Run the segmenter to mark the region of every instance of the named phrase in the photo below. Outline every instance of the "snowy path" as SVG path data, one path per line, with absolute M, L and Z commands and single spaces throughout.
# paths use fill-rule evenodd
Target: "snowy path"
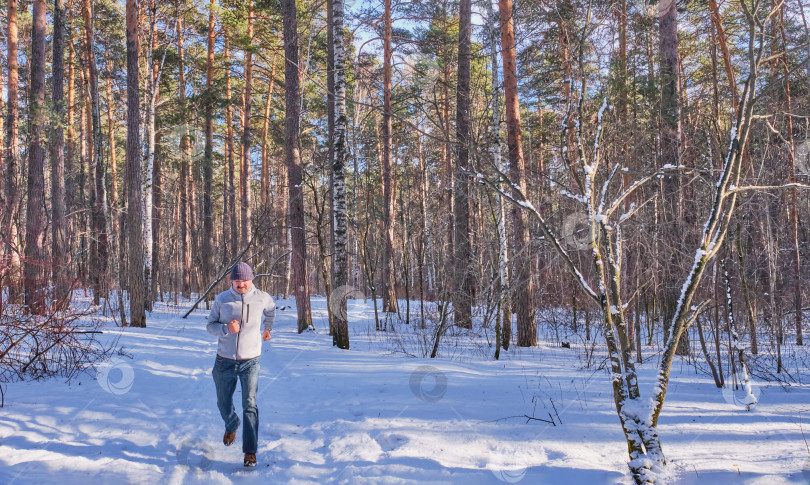
M 5 408 L 0 409 L 0 484 L 58 483 L 62 485 L 97 483 L 187 484 L 236 483 L 627 483 L 626 451 L 605 372 L 583 369 L 573 350 L 545 347 L 511 352 L 503 361 L 415 359 L 385 351 L 364 323 L 354 323 L 351 352 L 334 349 L 324 330 L 325 305 L 322 298 L 314 300 L 317 333 L 296 334 L 294 307 L 279 313 L 272 341 L 264 344 L 259 385 L 260 441 L 257 469 L 244 469 L 241 464 L 241 428 L 233 447 L 221 446 L 223 426 L 216 408 L 211 370 L 215 354 L 215 339 L 204 331 L 205 311 L 198 311 L 183 321 L 172 306 L 152 314 L 146 329 L 126 328 L 118 342 L 128 356 L 119 356 L 95 379 L 85 375 L 68 386 L 57 380 L 9 385 Z M 803 440 L 799 417 L 810 410 L 810 389 L 805 384 L 786 392 L 778 387 L 760 387 L 760 405 L 748 413 L 687 366 L 675 373 L 659 430 L 677 483 L 810 483 L 810 455 Z M 510 417 L 528 414 L 547 419 L 550 411 L 558 425 Z M 649 382 L 655 369 L 645 364 L 641 379 Z M 356 312 L 369 311 L 359 303 L 349 305 Z

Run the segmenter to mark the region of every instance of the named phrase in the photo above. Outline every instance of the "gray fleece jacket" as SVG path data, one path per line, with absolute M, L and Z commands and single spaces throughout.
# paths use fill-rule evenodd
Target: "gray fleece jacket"
M 217 295 L 208 316 L 207 332 L 218 337 L 218 345 L 217 354 L 222 357 L 237 360 L 245 360 L 259 357 L 261 353 L 262 335 L 264 329 L 272 331 L 276 306 L 271 296 L 252 285 L 250 290 L 246 294 L 241 295 L 231 288 Z M 240 332 L 233 334 L 229 333 L 227 325 L 232 320 L 238 320 L 241 325 Z

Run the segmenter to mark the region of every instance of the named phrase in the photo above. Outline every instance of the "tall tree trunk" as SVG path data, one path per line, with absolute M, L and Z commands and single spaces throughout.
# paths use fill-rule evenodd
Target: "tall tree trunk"
M 681 119 L 680 68 L 677 9 L 675 0 L 665 0 L 658 3 L 659 31 L 661 94 L 661 127 L 660 131 L 662 166 L 678 166 L 681 162 Z M 677 305 L 680 289 L 678 270 L 678 253 L 672 248 L 666 248 L 664 257 L 667 262 L 663 277 L 662 300 L 662 309 L 664 321 L 665 341 Z M 680 184 L 677 174 L 663 177 L 662 184 L 663 220 L 664 225 L 661 234 L 675 239 L 678 233 L 681 219 Z M 688 336 L 684 331 L 683 338 L 678 347 L 678 354 L 684 355 L 689 353 Z
M 498 242 L 498 263 L 499 301 L 500 315 L 497 321 L 501 322 L 496 331 L 497 335 L 495 358 L 498 359 L 501 345 L 507 351 L 511 337 L 511 315 L 508 285 L 507 251 L 508 247 L 506 229 L 506 216 L 505 201 L 499 192 L 497 199 L 498 218 L 497 222 Z M 500 126 L 500 100 L 498 58 L 498 45 L 500 34 L 498 18 L 492 7 L 492 2 L 487 2 L 487 10 L 490 27 L 490 54 L 493 98 L 492 103 L 492 133 L 491 148 L 494 166 L 505 173 L 506 168 L 503 164 L 501 146 L 502 142 Z
M 233 107 L 231 101 L 232 92 L 231 89 L 230 62 L 228 32 L 224 29 L 223 36 L 225 41 L 224 46 L 225 65 L 226 97 L 227 101 L 225 123 L 226 121 L 226 138 L 225 143 L 227 163 L 226 195 L 227 209 L 225 213 L 227 217 L 226 227 L 227 233 L 230 237 L 227 241 L 229 245 L 229 251 L 232 257 L 240 252 L 240 248 L 238 248 L 239 235 L 238 228 L 238 219 L 235 207 L 235 168 L 233 138 Z
M 240 202 L 241 210 L 240 247 L 245 248 L 251 236 L 251 200 L 250 181 L 251 177 L 250 154 L 250 147 L 251 141 L 250 136 L 250 119 L 252 88 L 252 73 L 253 69 L 252 52 L 253 30 L 253 1 L 249 0 L 249 7 L 247 23 L 247 37 L 248 45 L 245 51 L 244 80 L 242 119 L 241 153 L 240 182 L 241 198 Z
M 155 176 L 154 172 L 156 139 L 156 107 L 159 94 L 159 84 L 162 61 L 158 67 L 154 54 L 157 40 L 156 23 L 156 7 L 150 8 L 149 37 L 146 66 L 148 80 L 147 84 L 146 115 L 146 164 L 144 190 L 144 275 L 146 286 L 145 304 L 147 309 L 151 311 L 154 296 L 150 293 L 153 289 L 154 245 L 153 222 L 154 212 L 154 192 Z M 182 31 L 182 22 L 178 14 L 177 19 L 177 30 Z M 165 49 L 163 58 L 165 60 Z
M 65 149 L 65 206 L 68 217 L 68 234 L 72 235 L 76 233 L 74 229 L 76 218 L 74 211 L 74 202 L 76 186 L 76 178 L 74 165 L 75 157 L 75 142 L 76 138 L 75 129 L 75 55 L 72 41 L 68 41 L 68 60 L 67 117 L 66 121 L 67 131 L 67 137 Z M 68 238 L 68 244 L 72 253 L 75 248 L 71 238 Z
M 103 160 L 103 142 L 101 130 L 97 66 L 95 60 L 94 49 L 94 31 L 92 7 L 89 0 L 83 0 L 82 7 L 82 15 L 84 22 L 85 44 L 85 59 L 89 76 L 89 80 L 92 132 L 92 154 L 91 176 L 93 180 L 91 191 L 92 226 L 94 234 L 93 243 L 96 247 L 95 253 L 97 260 L 95 264 L 96 272 L 93 276 L 94 286 L 94 303 L 99 304 L 101 296 L 105 298 L 108 284 L 108 252 L 107 209 L 105 175 Z
M 159 149 L 160 142 L 156 124 L 156 111 L 159 94 L 161 73 L 166 49 L 160 62 L 154 58 L 154 45 L 157 41 L 157 33 L 153 28 L 152 35 L 152 43 L 149 50 L 148 65 L 150 69 L 151 89 L 150 100 L 151 104 L 148 108 L 149 120 L 147 128 L 148 137 L 147 152 L 147 181 L 146 186 L 150 189 L 148 194 L 145 194 L 146 212 L 149 216 L 150 224 L 147 229 L 146 244 L 148 244 L 146 255 L 147 269 L 147 296 L 146 300 L 147 310 L 151 311 L 153 302 L 157 297 L 159 275 L 158 271 L 160 258 L 161 241 L 160 237 L 162 206 L 162 187 L 161 183 L 162 171 Z M 178 14 L 176 22 L 180 23 L 180 15 Z
M 206 285 L 213 279 L 214 260 L 213 255 L 213 239 L 214 235 L 212 194 L 213 178 L 213 124 L 215 97 L 213 84 L 214 80 L 214 60 L 216 35 L 215 30 L 215 20 L 216 0 L 211 0 L 209 7 L 209 19 L 207 41 L 206 86 L 205 117 L 205 148 L 202 164 L 203 192 L 202 214 L 203 220 L 202 249 L 202 270 L 203 280 Z
M 804 10 L 804 2 L 801 0 L 797 0 L 798 8 L 803 25 L 806 37 L 810 37 L 810 29 Z M 810 58 L 810 43 L 805 45 L 805 60 Z M 810 79 L 810 63 L 805 62 L 805 70 L 807 78 Z
M 85 45 L 82 54 L 82 59 L 80 63 L 82 67 L 82 87 L 81 91 L 82 107 L 82 128 L 81 139 L 83 148 L 80 166 L 80 178 L 81 208 L 82 214 L 81 221 L 83 237 L 82 249 L 89 257 L 85 258 L 84 280 L 94 289 L 93 302 L 98 305 L 100 301 L 96 295 L 100 294 L 99 287 L 99 276 L 98 265 L 99 261 L 98 252 L 99 246 L 93 235 L 95 221 L 94 216 L 94 196 L 95 186 L 93 176 L 93 165 L 95 145 L 93 141 L 92 108 L 92 101 L 89 87 L 90 83 L 90 72 L 87 60 L 87 50 Z
M 10 268 L 7 285 L 9 289 L 9 301 L 17 301 L 22 294 L 20 284 L 20 260 L 17 241 L 18 236 L 17 231 L 16 217 L 20 202 L 19 157 L 18 148 L 19 136 L 18 127 L 19 123 L 18 116 L 18 47 L 17 0 L 8 0 L 7 5 L 7 50 L 8 82 L 7 87 L 8 113 L 6 123 L 8 141 L 5 156 L 5 204 L 2 225 L 4 239 L 3 252 Z
M 5 119 L 4 112 L 5 106 L 2 98 L 0 96 L 0 176 L 2 176 L 3 170 L 3 164 L 5 161 Z M 2 69 L 0 64 L 0 92 L 4 91 L 5 77 L 6 73 Z M 0 182 L 0 201 L 5 200 L 4 193 L 4 184 Z M 2 256 L 2 245 L 0 245 L 0 259 Z M 0 209 L 2 209 L 2 204 L 0 204 Z M 3 285 L 0 282 L 0 287 Z
M 510 180 L 526 194 L 525 167 L 521 137 L 521 126 L 520 111 L 517 88 L 516 59 L 514 31 L 512 12 L 512 0 L 499 0 L 499 9 L 504 80 L 505 105 L 507 128 L 507 142 L 510 167 Z M 532 296 L 534 292 L 528 255 L 530 251 L 529 233 L 524 214 L 520 207 L 513 205 L 510 210 L 513 222 L 512 243 L 512 280 L 514 291 L 513 303 L 517 311 L 518 346 L 537 346 L 535 320 Z
M 161 169 L 158 150 L 159 144 L 156 122 L 157 115 L 156 110 L 159 97 L 160 77 L 162 70 L 162 59 L 159 63 L 154 56 L 155 46 L 157 42 L 156 17 L 152 16 L 150 24 L 150 44 L 148 51 L 146 66 L 150 77 L 147 84 L 149 92 L 147 96 L 147 120 L 145 131 L 147 136 L 146 159 L 146 178 L 144 199 L 145 205 L 145 214 L 149 217 L 145 218 L 146 272 L 146 309 L 151 311 L 153 302 L 156 298 L 158 288 L 157 281 L 158 276 L 155 262 L 159 260 L 160 234 L 160 206 L 162 202 L 161 185 Z M 178 12 L 177 18 L 180 25 L 180 16 Z M 165 49 L 163 58 L 165 60 Z
M 88 172 L 92 157 L 92 145 L 89 141 L 91 130 L 90 103 L 87 86 L 89 77 L 86 67 L 82 61 L 82 54 L 79 54 L 79 62 L 81 81 L 77 104 L 80 110 L 79 131 L 79 152 L 77 178 L 77 184 L 78 204 L 76 205 L 80 238 L 80 275 L 82 288 L 86 289 L 91 279 L 90 274 L 96 274 L 94 265 L 98 258 L 92 253 L 98 248 L 90 240 L 91 228 L 88 222 L 91 218 L 87 215 L 93 211 L 88 205 Z
M 116 220 L 119 208 L 118 181 L 118 173 L 116 153 L 115 134 L 115 123 L 113 115 L 113 92 L 114 64 L 112 56 L 107 56 L 107 74 L 106 87 L 108 134 L 108 143 L 111 186 L 111 198 L 110 217 Z M 116 223 L 112 228 L 110 235 L 112 239 L 111 246 L 113 251 L 117 248 L 120 240 L 121 229 Z M 114 262 L 114 267 L 119 266 Z M 113 261 L 117 260 L 114 256 Z
M 275 61 L 271 61 L 271 69 L 268 90 L 267 100 L 266 100 L 263 120 L 262 137 L 261 166 L 261 182 L 260 197 L 262 210 L 268 210 L 270 201 L 269 177 L 270 171 L 270 148 L 268 140 L 269 134 L 269 123 L 276 70 L 276 66 Z
M 452 159 L 452 145 L 450 131 L 451 124 L 450 117 L 450 106 L 451 62 L 452 64 L 451 49 L 449 45 L 443 45 L 441 49 L 443 58 L 442 81 L 442 101 L 440 118 L 442 126 L 441 136 L 445 139 L 441 145 L 442 181 L 443 185 L 440 197 L 444 198 L 442 206 L 445 213 L 446 244 L 444 250 L 445 254 L 443 267 L 444 281 L 448 288 L 452 287 L 451 279 L 454 272 L 454 261 L 452 257 L 454 253 L 454 200 L 453 196 L 454 188 L 454 177 Z M 444 0 L 442 7 L 443 32 L 448 34 L 450 26 L 448 7 L 448 2 Z
M 46 59 L 45 46 L 46 24 L 46 5 L 44 0 L 35 0 L 33 4 L 33 13 L 31 37 L 30 82 L 29 92 L 30 122 L 28 157 L 28 198 L 26 212 L 25 259 L 23 269 L 25 304 L 30 312 L 40 314 L 45 312 L 47 281 L 45 269 L 48 264 L 45 243 L 46 233 L 45 229 L 46 223 L 44 210 L 45 194 L 44 164 L 45 158 L 45 136 L 44 129 L 46 116 L 45 107 L 45 69 Z
M 326 0 L 327 50 L 326 60 L 327 80 L 327 158 L 326 165 L 328 169 L 329 179 L 327 197 L 329 208 L 329 259 L 332 266 L 325 278 L 328 313 L 329 335 L 333 337 L 333 346 L 335 334 L 335 309 L 332 298 L 332 292 L 335 287 L 331 286 L 331 278 L 334 267 L 335 247 L 334 203 L 335 201 L 333 192 L 335 183 L 334 176 L 335 152 L 334 144 L 335 139 L 335 52 L 334 35 L 335 31 L 334 16 L 334 8 L 333 0 Z
M 798 228 L 798 214 L 797 189 L 794 185 L 790 192 L 790 207 L 789 214 L 791 226 L 791 243 L 793 251 L 793 265 L 791 273 L 792 278 L 795 327 L 796 337 L 796 345 L 803 346 L 802 323 L 802 306 L 801 302 L 802 292 L 800 247 Z M 780 8 L 779 21 L 779 29 L 782 42 L 781 61 L 785 75 L 784 79 L 786 124 L 785 128 L 788 145 L 788 171 L 788 182 L 793 184 L 797 181 L 796 174 L 795 145 L 794 141 L 790 75 L 790 69 L 788 64 L 787 51 L 788 47 L 784 25 L 785 11 L 786 7 L 783 2 Z
M 306 237 L 304 224 L 303 171 L 300 159 L 299 133 L 300 127 L 300 91 L 297 20 L 295 0 L 282 0 L 282 9 L 285 57 L 285 84 L 286 88 L 285 99 L 286 111 L 285 134 L 285 159 L 288 167 L 289 205 L 289 221 L 292 244 L 293 291 L 295 295 L 298 317 L 298 332 L 313 328 L 312 323 L 306 254 Z
M 709 4 L 711 20 L 714 27 L 717 39 L 722 55 L 724 63 L 724 67 L 729 85 L 732 95 L 732 105 L 735 113 L 737 112 L 739 104 L 739 95 L 734 70 L 732 63 L 725 32 L 720 16 L 717 0 L 709 0 Z
M 396 289 L 394 271 L 394 199 L 391 168 L 392 163 L 391 158 L 392 133 L 391 90 L 392 53 L 391 40 L 392 33 L 391 0 L 384 0 L 385 7 L 383 20 L 384 26 L 383 41 L 384 49 L 383 86 L 383 181 L 384 215 L 384 245 L 383 268 L 383 312 L 397 313 Z
M 346 186 L 345 181 L 347 116 L 346 111 L 346 82 L 345 73 L 346 59 L 344 45 L 344 0 L 332 0 L 333 16 L 333 25 L 329 27 L 332 32 L 332 48 L 334 56 L 334 138 L 334 154 L 332 196 L 332 205 L 334 212 L 334 252 L 332 268 L 332 288 L 335 290 L 332 295 L 332 306 L 338 310 L 333 313 L 334 324 L 333 345 L 343 349 L 349 349 L 349 340 L 346 298 L 350 292 L 346 288 L 348 281 L 348 229 L 346 209 Z
M 469 215 L 470 191 L 469 178 L 470 112 L 471 25 L 472 11 L 471 0 L 460 0 L 459 24 L 457 106 L 456 117 L 456 151 L 457 163 L 455 171 L 454 212 L 454 293 L 453 301 L 455 324 L 462 328 L 472 328 L 472 295 L 474 282 L 471 270 L 471 252 Z
M 159 279 L 160 275 L 159 270 L 161 266 L 161 247 L 163 247 L 163 241 L 161 238 L 161 220 L 163 216 L 163 187 L 162 183 L 163 179 L 163 167 L 162 152 L 160 142 L 160 134 L 156 139 L 156 143 L 153 166 L 152 216 L 152 256 L 156 264 L 153 264 L 153 272 L 149 288 L 150 300 L 147 302 L 151 305 L 152 301 L 158 300 L 162 300 L 158 293 L 161 289 L 159 285 Z
M 335 135 L 335 44 L 334 36 L 335 32 L 334 12 L 335 7 L 332 0 L 326 0 L 327 50 L 326 54 L 327 90 L 327 147 L 328 187 L 327 195 L 329 215 L 328 219 L 329 247 L 328 251 L 330 267 L 325 283 L 328 312 L 329 335 L 333 337 L 333 346 L 335 334 L 334 326 L 335 322 L 335 309 L 332 298 L 332 292 L 336 287 L 332 285 L 331 277 L 334 269 L 335 245 L 335 220 L 334 193 Z
M 64 83 L 65 72 L 64 65 L 65 0 L 55 0 L 54 7 L 52 86 L 53 118 L 51 125 L 51 169 L 52 263 L 51 268 L 54 287 L 53 302 L 59 308 L 70 308 L 70 285 L 68 268 L 69 254 L 67 243 L 67 218 L 65 206 L 65 183 L 64 124 L 65 120 Z
M 139 50 L 138 29 L 139 25 L 138 10 L 138 0 L 127 0 L 126 5 L 127 83 L 127 148 L 126 152 L 127 208 L 127 228 L 129 252 L 128 275 L 128 284 L 130 295 L 130 313 L 131 325 L 137 327 L 145 327 L 145 293 L 146 289 L 144 275 L 143 209 L 140 130 L 139 83 L 139 71 L 138 56 Z
M 185 65 L 184 50 L 184 27 L 180 15 L 179 5 L 178 3 L 177 40 L 177 47 L 179 63 L 178 70 L 178 97 L 180 106 L 181 118 L 184 124 L 180 130 L 180 147 L 181 154 L 179 187 L 180 191 L 180 231 L 182 274 L 182 292 L 184 297 L 189 298 L 191 287 L 191 251 L 192 225 L 190 221 L 193 201 L 189 192 L 191 173 L 190 175 L 191 154 L 189 126 L 184 123 L 189 117 L 187 112 L 186 99 Z
M 110 235 L 112 239 L 111 244 L 111 252 L 118 252 L 111 258 L 113 277 L 118 287 L 117 296 L 121 325 L 126 326 L 126 313 L 124 308 L 123 291 L 125 285 L 123 272 L 124 264 L 123 259 L 126 252 L 123 248 L 124 244 L 123 238 L 124 232 L 124 215 L 119 206 L 119 199 L 118 174 L 115 138 L 115 122 L 113 116 L 113 92 L 114 64 L 112 56 L 108 54 L 107 61 L 107 80 L 106 84 L 107 104 L 108 134 L 111 187 L 111 205 L 109 217 L 114 221 Z
M 619 30 L 618 70 L 618 95 L 619 129 L 627 135 L 623 137 L 619 151 L 619 155 L 625 169 L 622 174 L 622 182 L 623 190 L 628 191 L 631 185 L 630 169 L 635 170 L 635 165 L 628 155 L 629 145 L 633 135 L 633 128 L 628 122 L 628 100 L 629 96 L 627 82 L 628 77 L 627 72 L 627 0 L 621 0 L 620 7 L 617 13 Z M 634 332 L 638 331 L 632 318 L 628 318 L 627 325 L 627 340 L 632 347 L 635 343 Z M 632 264 L 632 259 L 627 257 L 628 265 L 622 265 L 620 269 L 625 272 L 620 275 L 623 282 L 625 274 L 634 274 L 634 267 L 627 268 Z M 633 204 L 631 197 L 627 197 L 624 203 L 624 212 L 628 213 L 632 210 Z M 626 246 L 628 254 L 635 249 L 629 241 Z

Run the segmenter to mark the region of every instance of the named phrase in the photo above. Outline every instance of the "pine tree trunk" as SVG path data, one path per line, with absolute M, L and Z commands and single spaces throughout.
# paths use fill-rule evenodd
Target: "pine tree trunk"
M 92 157 L 92 146 L 88 141 L 89 133 L 92 131 L 90 125 L 89 107 L 90 103 L 87 95 L 88 75 L 82 61 L 82 55 L 79 55 L 79 62 L 81 81 L 77 104 L 80 110 L 79 123 L 79 151 L 77 177 L 77 187 L 78 203 L 76 207 L 78 214 L 78 231 L 80 235 L 80 272 L 81 286 L 87 295 L 87 288 L 91 273 L 95 275 L 94 264 L 97 259 L 93 254 L 97 247 L 88 240 L 91 229 L 88 224 L 88 206 L 87 193 L 88 165 Z
M 4 258 L 8 263 L 10 270 L 8 275 L 9 301 L 13 302 L 18 301 L 22 293 L 20 283 L 20 256 L 17 250 L 17 226 L 15 219 L 20 203 L 19 151 L 18 146 L 19 139 L 18 98 L 18 49 L 17 0 L 7 0 L 7 20 L 8 24 L 7 39 L 7 50 L 8 82 L 7 87 L 8 113 L 6 123 L 8 141 L 5 155 L 5 204 L 2 225 L 5 243 L 3 247 Z
M 303 171 L 300 159 L 299 131 L 301 113 L 297 21 L 295 0 L 281 0 L 284 34 L 285 64 L 285 84 L 286 88 L 285 99 L 286 112 L 285 131 L 285 158 L 288 169 L 289 203 L 289 220 L 292 248 L 293 292 L 295 296 L 298 315 L 298 332 L 313 328 L 311 312 L 307 268 L 303 189 Z
M 499 8 L 504 79 L 505 105 L 507 128 L 507 141 L 511 181 L 526 194 L 525 167 L 522 145 L 520 111 L 517 88 L 516 60 L 514 32 L 511 0 L 499 0 Z M 530 248 L 529 233 L 526 220 L 521 208 L 513 205 L 510 210 L 513 222 L 512 241 L 512 282 L 514 290 L 513 304 L 517 311 L 518 346 L 537 346 L 534 307 L 532 300 L 533 286 L 528 255 Z
M 252 56 L 253 26 L 253 1 L 250 0 L 247 23 L 247 33 L 248 47 L 245 53 L 243 106 L 242 113 L 241 160 L 240 172 L 241 208 L 240 247 L 245 248 L 251 238 L 251 207 L 250 174 L 251 170 L 250 163 L 250 118 L 252 87 L 252 77 L 253 65 Z
M 147 253 L 147 260 L 149 264 L 147 284 L 147 297 L 146 301 L 147 309 L 151 311 L 153 301 L 157 300 L 161 240 L 160 235 L 162 211 L 162 170 L 159 149 L 160 144 L 156 123 L 156 109 L 160 85 L 160 75 L 165 57 L 165 53 L 160 63 L 152 57 L 154 44 L 150 50 L 151 66 L 151 78 L 153 82 L 153 92 L 150 98 L 153 102 L 150 111 L 150 117 L 152 121 L 149 125 L 148 168 L 151 167 L 151 197 L 147 197 L 147 210 L 151 218 L 151 225 L 149 229 L 149 234 L 146 240 L 151 243 Z M 153 43 L 156 42 L 156 32 L 153 32 Z M 146 184 L 149 186 L 149 179 Z M 178 25 L 180 20 L 178 15 Z
M 709 0 L 710 17 L 714 27 L 717 39 L 717 43 L 720 47 L 724 63 L 724 67 L 729 85 L 732 95 L 732 104 L 735 114 L 739 105 L 739 95 L 733 67 L 724 29 L 720 17 L 719 9 L 717 4 L 717 0 Z
M 213 280 L 214 259 L 213 254 L 213 242 L 214 234 L 212 194 L 213 186 L 213 125 L 215 100 L 213 91 L 215 43 L 216 38 L 215 23 L 216 0 L 211 0 L 209 7 L 209 19 L 207 41 L 206 86 L 205 115 L 205 148 L 202 164 L 203 192 L 202 211 L 203 223 L 202 246 L 202 269 L 203 281 L 207 284 Z
M 446 243 L 443 249 L 445 255 L 442 269 L 445 285 L 452 287 L 452 276 L 454 272 L 453 260 L 454 248 L 454 224 L 453 220 L 454 214 L 454 182 L 450 133 L 450 106 L 451 62 L 450 47 L 446 45 L 441 48 L 443 57 L 442 88 L 442 104 L 441 109 L 442 137 L 446 140 L 441 145 L 442 172 L 442 190 L 440 196 L 444 198 L 442 206 L 446 212 L 444 226 L 446 233 Z M 449 29 L 447 1 L 444 1 L 442 10 L 443 22 L 443 32 L 447 33 Z
M 65 206 L 65 178 L 64 129 L 65 117 L 64 84 L 65 71 L 64 64 L 65 0 L 55 0 L 54 7 L 52 86 L 53 118 L 51 126 L 51 193 L 52 263 L 51 268 L 54 287 L 53 302 L 57 308 L 70 308 L 70 285 L 68 268 L 69 254 L 67 243 L 67 218 Z
M 791 280 L 793 288 L 794 321 L 796 336 L 796 345 L 803 346 L 802 323 L 802 306 L 801 301 L 802 293 L 800 244 L 799 240 L 797 190 L 795 186 L 790 189 L 790 206 L 789 215 L 791 227 L 790 241 L 792 245 L 793 255 Z M 790 70 L 786 52 L 788 48 L 785 30 L 785 7 L 784 2 L 780 8 L 778 25 L 782 42 L 782 48 L 780 58 L 785 76 L 783 82 L 784 86 L 786 122 L 785 130 L 788 143 L 788 183 L 797 183 L 796 172 L 796 159 L 794 139 L 790 76 Z
M 391 86 L 392 56 L 391 39 L 392 33 L 391 0 L 384 0 L 385 8 L 383 22 L 384 65 L 383 70 L 383 151 L 383 187 L 385 232 L 384 237 L 383 278 L 383 312 L 397 313 L 396 289 L 394 271 L 394 199 L 391 166 L 392 130 L 391 113 Z
M 261 183 L 260 196 L 262 211 L 268 210 L 270 201 L 269 177 L 270 171 L 270 147 L 268 139 L 269 133 L 269 123 L 276 70 L 276 65 L 273 60 L 271 67 L 267 98 L 265 106 L 263 121 L 262 136 L 261 169 Z
M 677 9 L 675 0 L 665 0 L 658 3 L 659 24 L 661 95 L 661 126 L 660 130 L 662 166 L 677 166 L 681 164 L 681 91 Z M 669 326 L 673 318 L 680 290 L 679 284 L 677 250 L 668 246 L 664 251 L 663 260 L 667 262 L 663 272 L 662 307 L 665 335 L 670 331 Z M 681 221 L 680 184 L 677 174 L 662 178 L 663 228 L 662 236 L 666 238 L 672 237 L 674 242 Z M 685 339 L 678 345 L 678 353 L 683 356 L 689 353 L 688 339 L 684 333 Z
M 179 186 L 180 190 L 180 231 L 182 274 L 182 293 L 185 298 L 189 298 L 191 294 L 191 240 L 192 234 L 190 218 L 192 201 L 189 193 L 191 156 L 190 152 L 188 126 L 184 125 L 180 130 L 180 144 L 179 148 L 181 153 Z M 177 48 L 179 61 L 178 94 L 182 121 L 188 120 L 186 102 L 186 94 L 183 23 L 179 17 L 178 9 L 177 36 Z
M 472 11 L 471 0 L 460 0 L 459 24 L 457 106 L 456 117 L 456 153 L 457 163 L 455 171 L 454 212 L 454 294 L 453 303 L 455 324 L 462 328 L 472 328 L 472 306 L 473 276 L 471 272 L 471 254 L 469 208 L 470 201 L 469 166 L 470 132 L 470 107 L 471 25 Z
M 332 298 L 332 292 L 335 287 L 331 285 L 332 270 L 334 270 L 335 256 L 334 194 L 335 134 L 335 53 L 334 36 L 335 32 L 333 0 L 326 0 L 327 28 L 326 71 L 327 91 L 326 95 L 327 103 L 327 157 L 326 164 L 329 178 L 327 196 L 329 211 L 329 242 L 328 257 L 331 267 L 325 276 L 329 331 L 329 335 L 333 337 L 333 345 L 335 334 L 335 309 Z
M 119 212 L 118 177 L 118 172 L 116 155 L 115 132 L 115 122 L 113 116 L 113 85 L 114 65 L 112 57 L 108 55 L 107 60 L 107 77 L 106 84 L 107 110 L 108 134 L 110 175 L 111 183 L 111 204 L 109 216 L 113 221 L 117 220 Z M 111 252 L 115 252 L 119 246 L 121 238 L 121 227 L 116 223 L 112 223 L 110 234 L 111 240 Z M 117 285 L 120 280 L 120 264 L 115 254 L 112 259 L 114 277 Z
M 101 130 L 97 66 L 95 61 L 94 48 L 94 32 L 92 8 L 89 0 L 83 0 L 82 7 L 82 15 L 84 22 L 85 46 L 85 60 L 89 79 L 91 118 L 92 160 L 89 174 L 94 182 L 91 188 L 92 227 L 94 232 L 93 243 L 97 249 L 93 252 L 97 259 L 95 263 L 94 286 L 94 302 L 99 305 L 99 299 L 107 296 L 108 276 L 108 263 L 109 249 L 106 213 L 107 209 L 105 175 L 103 160 L 103 142 Z
M 225 213 L 227 220 L 225 224 L 226 229 L 228 246 L 228 253 L 234 256 L 240 252 L 238 245 L 239 236 L 238 227 L 238 219 L 235 207 L 235 168 L 233 138 L 233 107 L 231 103 L 231 85 L 228 31 L 226 28 L 223 32 L 224 44 L 226 95 L 227 102 L 226 109 L 226 141 L 227 175 L 225 200 L 227 203 L 227 209 Z
M 334 324 L 333 345 L 343 349 L 349 349 L 349 339 L 346 297 L 352 292 L 347 291 L 348 277 L 348 229 L 346 209 L 346 188 L 345 179 L 347 151 L 346 146 L 347 117 L 346 112 L 346 80 L 345 75 L 346 59 L 344 45 L 344 0 L 332 0 L 333 14 L 333 26 L 329 27 L 333 34 L 332 48 L 334 55 L 334 160 L 333 171 L 332 204 L 334 212 L 334 253 L 332 269 L 332 288 L 335 290 L 331 296 L 340 300 L 332 302 L 332 306 L 338 310 L 333 312 Z
M 46 58 L 45 47 L 46 25 L 46 6 L 44 0 L 34 0 L 32 17 L 29 101 L 29 116 L 28 177 L 27 187 L 28 195 L 26 214 L 25 256 L 23 279 L 25 304 L 31 313 L 44 314 L 46 302 L 47 278 L 45 271 L 48 264 L 45 246 L 46 224 L 44 209 L 45 193 L 44 165 L 45 157 L 45 137 L 44 128 L 46 118 L 45 95 L 45 70 Z
M 74 213 L 74 202 L 76 186 L 76 174 L 74 173 L 75 151 L 75 142 L 76 138 L 75 127 L 75 54 L 72 42 L 68 42 L 68 59 L 67 118 L 66 122 L 67 130 L 67 137 L 65 149 L 65 206 L 68 217 L 68 234 L 75 234 L 76 217 Z M 71 242 L 73 238 L 69 238 L 68 243 L 72 253 L 75 248 L 75 242 Z
M 4 112 L 5 106 L 2 98 L 0 96 L 0 175 L 2 175 L 5 158 L 5 119 Z M 0 92 L 4 92 L 5 77 L 6 73 L 0 68 Z M 0 182 L 0 201 L 5 200 L 4 193 L 4 184 Z M 2 247 L 0 247 L 0 258 L 2 254 Z M 2 205 L 0 205 L 0 209 L 2 209 Z M 1 282 L 0 286 L 2 286 Z
M 163 301 L 159 293 L 161 288 L 159 284 L 161 261 L 161 247 L 163 247 L 161 236 L 161 222 L 163 215 L 163 151 L 161 150 L 160 135 L 156 138 L 156 144 L 153 168 L 153 185 L 152 224 L 152 256 L 154 259 L 153 272 L 149 289 L 150 293 L 150 305 L 152 301 Z
M 145 327 L 145 303 L 144 256 L 142 186 L 140 128 L 139 81 L 138 0 L 127 0 L 126 5 L 127 83 L 127 166 L 126 170 L 127 192 L 127 228 L 129 252 L 128 281 L 130 296 L 130 313 L 131 325 L 137 327 Z

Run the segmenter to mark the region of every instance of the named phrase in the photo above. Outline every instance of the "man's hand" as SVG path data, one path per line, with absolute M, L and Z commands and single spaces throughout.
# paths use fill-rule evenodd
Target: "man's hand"
M 239 332 L 241 327 L 239 322 L 236 319 L 232 320 L 227 324 L 228 332 L 234 334 L 232 333 L 237 333 Z
M 265 329 L 263 332 L 262 337 L 263 341 L 267 341 L 271 339 L 271 334 L 269 330 Z

